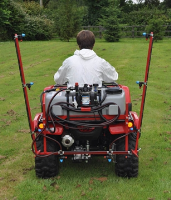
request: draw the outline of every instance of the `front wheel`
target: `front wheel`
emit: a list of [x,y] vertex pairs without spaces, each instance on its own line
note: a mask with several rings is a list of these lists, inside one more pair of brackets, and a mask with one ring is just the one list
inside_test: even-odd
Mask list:
[[[120,176],[121,177],[129,177],[129,178],[133,177],[137,177],[138,175],[138,167],[139,163],[138,156],[137,158],[134,154],[128,156],[122,155],[116,155],[115,171],[116,175]],[[129,152],[132,148],[133,150],[135,149],[136,139],[136,135],[132,134],[130,134],[129,137]],[[125,151],[125,139],[121,139],[116,146],[117,151]]]
[[[58,156],[56,155],[53,155],[45,157],[40,157],[36,156],[35,159],[35,168],[36,176],[40,178],[44,178],[45,179],[53,177],[57,175],[59,171],[59,167]],[[57,151],[57,146],[56,142],[53,141],[49,139],[46,140],[47,150],[49,152],[53,152]],[[44,148],[43,141],[43,137],[41,137],[36,140],[37,150],[40,150],[42,152]]]

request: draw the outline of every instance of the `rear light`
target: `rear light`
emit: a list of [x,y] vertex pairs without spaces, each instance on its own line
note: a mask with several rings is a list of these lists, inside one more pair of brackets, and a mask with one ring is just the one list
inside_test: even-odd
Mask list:
[[128,122],[128,128],[132,128],[133,126],[133,122]]
[[41,129],[45,128],[44,127],[44,124],[42,123],[41,123],[37,126]]

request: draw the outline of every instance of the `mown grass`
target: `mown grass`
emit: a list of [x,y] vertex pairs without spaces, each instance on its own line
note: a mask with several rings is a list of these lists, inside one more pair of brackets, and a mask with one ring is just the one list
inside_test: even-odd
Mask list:
[[[47,180],[38,179],[35,175],[34,168],[34,157],[31,151],[31,140],[25,107],[14,42],[10,42],[0,43],[0,149],[0,199],[34,200],[45,199],[90,199],[111,200],[115,199],[124,200],[143,200],[147,199],[156,200],[167,200],[171,199],[171,138],[171,132],[170,128],[171,118],[171,89],[170,82],[171,72],[170,67],[171,57],[170,53],[171,49],[171,39],[166,39],[154,44],[149,77],[147,93],[140,143],[141,150],[139,156],[139,174],[138,178],[128,179],[117,177],[114,172],[114,165],[101,158],[96,157],[87,164],[86,163],[74,164],[69,159],[60,165],[60,173],[57,177]],[[53,40],[55,41],[33,42],[25,42],[20,43],[22,58],[25,74],[26,82],[34,81],[34,85],[29,92],[30,105],[32,109],[32,118],[40,109],[39,96],[45,86],[54,84],[53,76],[65,58],[72,55],[77,46],[75,40],[68,43]],[[98,55],[104,58],[114,66],[119,73],[119,78],[118,83],[129,86],[133,105],[133,110],[139,113],[142,92],[135,83],[138,80],[143,81],[144,77],[148,47],[148,43],[143,39],[123,39],[118,43],[107,43],[103,40],[97,40],[94,49]]]

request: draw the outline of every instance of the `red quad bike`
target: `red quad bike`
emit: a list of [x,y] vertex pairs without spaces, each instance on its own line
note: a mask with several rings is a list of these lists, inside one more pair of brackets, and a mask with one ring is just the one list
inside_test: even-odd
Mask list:
[[140,136],[147,86],[148,77],[153,43],[153,33],[148,34],[144,33],[146,39],[150,38],[145,75],[145,78],[143,82],[136,81],[139,87],[143,86],[142,98],[139,117],[138,117],[137,113],[132,111],[132,107],[130,94],[128,86],[120,85],[116,83],[103,83],[103,87],[99,87],[96,83],[92,85],[85,84],[84,87],[79,87],[78,83],[75,83],[75,87],[66,88],[68,87],[65,85],[53,85],[45,88],[40,96],[41,102],[41,112],[35,115],[34,120],[32,120],[30,107],[28,98],[27,89],[30,89],[33,83],[26,83],[23,68],[18,40],[19,41],[25,34],[19,35],[15,34],[14,38],[18,60],[21,79],[24,95],[29,124],[32,140],[32,150],[35,155],[35,171],[37,176],[41,178],[48,178],[56,176],[59,171],[59,163],[63,161],[66,157],[71,157],[73,161],[81,162],[82,161],[88,162],[94,156],[102,156],[108,160],[109,162],[114,161],[115,165],[115,173],[121,177],[137,177],[138,173],[138,154],[140,149],[138,149],[138,143]]

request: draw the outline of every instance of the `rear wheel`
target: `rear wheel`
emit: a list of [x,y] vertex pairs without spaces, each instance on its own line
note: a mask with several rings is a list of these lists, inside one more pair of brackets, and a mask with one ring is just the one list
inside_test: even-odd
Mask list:
[[[57,175],[59,171],[59,167],[58,156],[56,155],[53,155],[45,157],[40,157],[36,156],[35,159],[35,168],[36,176],[40,178],[44,178],[44,179],[53,177]],[[56,152],[57,150],[58,145],[53,141],[49,139],[47,139],[47,151],[50,152]],[[43,137],[41,137],[36,141],[37,149],[38,150],[40,150],[42,152],[44,148],[43,141]]]
[[[116,155],[116,159],[115,170],[116,175],[120,176],[121,177],[137,177],[138,175],[138,157],[137,157],[134,155],[130,155],[126,157],[125,155]],[[130,134],[129,137],[129,150],[133,149],[133,150],[135,149],[136,139],[136,134]],[[116,146],[117,151],[125,151],[125,139],[121,139]]]

